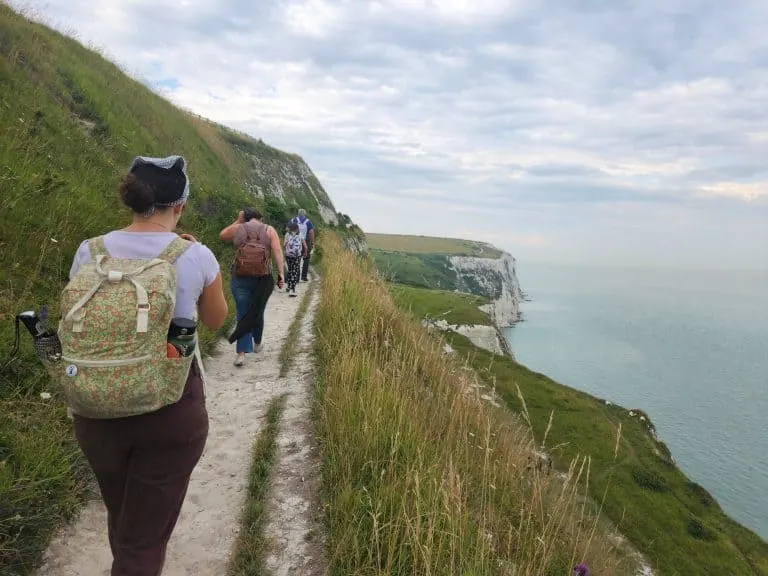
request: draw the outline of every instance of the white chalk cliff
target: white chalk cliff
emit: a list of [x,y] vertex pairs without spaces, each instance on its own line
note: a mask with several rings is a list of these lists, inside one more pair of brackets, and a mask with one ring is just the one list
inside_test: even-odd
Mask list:
[[354,225],[347,225],[347,234],[343,234],[343,238],[347,249],[357,254],[362,255],[368,253],[368,245],[365,236],[360,229],[355,227]]
[[255,155],[252,150],[237,145],[233,145],[249,162],[251,169],[248,178],[244,183],[245,188],[260,198],[273,197],[285,204],[293,203],[305,208],[315,208],[325,224],[335,225],[339,223],[335,208],[330,198],[319,181],[305,161],[300,156],[276,150],[260,141],[254,145],[261,153]]
[[490,315],[493,322],[500,328],[512,325],[519,320],[520,316],[519,306],[522,299],[522,293],[516,273],[516,259],[511,255],[505,252],[497,259],[462,256],[451,256],[449,260],[457,276],[457,290],[487,297],[492,303],[482,308]]
[[501,339],[500,334],[496,327],[484,325],[450,325],[445,319],[437,320],[428,320],[424,319],[421,324],[429,329],[437,329],[443,331],[451,330],[466,337],[476,346],[496,354],[502,355],[506,353],[506,349]]

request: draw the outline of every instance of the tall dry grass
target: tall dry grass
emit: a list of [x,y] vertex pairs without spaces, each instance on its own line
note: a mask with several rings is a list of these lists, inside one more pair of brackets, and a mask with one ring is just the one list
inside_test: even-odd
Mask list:
[[323,481],[331,574],[476,574],[521,575],[570,574],[575,563],[586,562],[596,575],[631,574],[631,562],[614,547],[584,496],[589,474],[589,458],[575,458],[566,477],[560,478],[527,467],[532,450],[545,440],[533,438],[530,425],[483,401],[474,386],[477,381],[472,371],[442,354],[442,346],[417,323],[400,312],[368,263],[343,250],[337,237],[323,237],[325,260],[322,293],[316,321],[318,367],[316,417],[323,450]]

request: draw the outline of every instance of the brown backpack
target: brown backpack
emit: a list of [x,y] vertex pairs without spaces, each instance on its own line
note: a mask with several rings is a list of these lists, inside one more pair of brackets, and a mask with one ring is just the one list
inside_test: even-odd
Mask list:
[[268,232],[268,226],[260,222],[249,222],[242,225],[247,237],[238,245],[235,260],[235,276],[265,276],[271,274],[271,243]]

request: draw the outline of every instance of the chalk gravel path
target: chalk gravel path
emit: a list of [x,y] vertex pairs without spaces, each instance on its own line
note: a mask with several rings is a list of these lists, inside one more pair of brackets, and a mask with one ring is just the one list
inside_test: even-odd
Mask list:
[[[311,416],[313,374],[312,369],[312,328],[318,297],[318,282],[314,279],[314,295],[303,321],[296,359],[286,378],[279,378],[279,354],[291,323],[309,284],[301,283],[297,289],[298,298],[289,298],[285,292],[276,290],[268,301],[263,351],[256,355],[249,355],[243,368],[233,367],[234,347],[222,341],[216,354],[205,362],[209,435],[203,456],[192,475],[186,499],[169,545],[163,576],[225,576],[239,530],[240,515],[245,501],[252,446],[261,428],[269,401],[282,393],[288,395],[277,441],[278,453],[267,510],[268,520],[265,534],[272,546],[265,564],[275,575],[312,576],[323,574],[321,531],[319,527],[316,496],[319,482],[319,458],[313,436]],[[51,543],[38,576],[109,576],[112,559],[107,538],[106,511],[99,498],[88,503],[74,524],[66,528]]]

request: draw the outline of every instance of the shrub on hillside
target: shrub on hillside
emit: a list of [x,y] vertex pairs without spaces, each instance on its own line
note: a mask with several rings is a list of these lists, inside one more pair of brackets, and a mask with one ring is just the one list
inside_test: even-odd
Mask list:
[[645,489],[655,492],[662,493],[667,492],[669,488],[664,478],[654,470],[640,467],[635,467],[632,471],[632,477],[636,484]]
[[717,539],[717,535],[715,531],[707,526],[699,519],[692,515],[688,523],[687,530],[690,535],[698,540],[707,541],[714,541]]
[[690,480],[687,485],[688,490],[696,499],[699,502],[705,506],[709,507],[715,504],[715,499],[705,488],[698,484]]
[[272,225],[281,234],[285,225],[291,218],[292,214],[288,211],[288,207],[276,197],[267,195],[264,201],[264,221],[268,224]]

